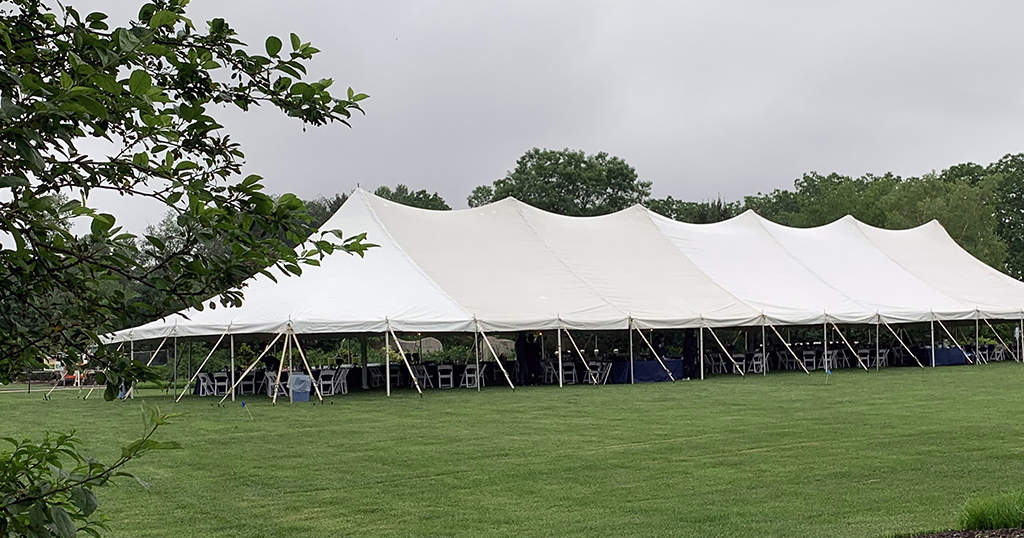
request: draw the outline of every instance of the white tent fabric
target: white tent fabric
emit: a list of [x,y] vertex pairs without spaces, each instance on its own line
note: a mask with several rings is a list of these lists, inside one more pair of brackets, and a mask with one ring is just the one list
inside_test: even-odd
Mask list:
[[478,324],[485,332],[566,328],[585,330],[626,329],[632,323],[645,328],[675,328],[840,323],[911,322],[983,318],[1020,319],[1024,308],[1024,284],[986,266],[958,246],[937,222],[901,231],[879,230],[848,217],[818,228],[798,229],[774,224],[750,211],[722,223],[699,225],[676,222],[638,206],[606,216],[578,218],[551,214],[511,199],[468,210],[433,211],[407,207],[358,189],[323,228],[368,233],[368,240],[381,246],[368,251],[365,259],[335,253],[317,267],[306,267],[301,277],[253,278],[244,289],[246,299],[240,308],[190,311],[112,335],[111,341],[231,334],[278,333],[290,327],[298,334],[384,332],[389,324],[397,332],[473,332]]

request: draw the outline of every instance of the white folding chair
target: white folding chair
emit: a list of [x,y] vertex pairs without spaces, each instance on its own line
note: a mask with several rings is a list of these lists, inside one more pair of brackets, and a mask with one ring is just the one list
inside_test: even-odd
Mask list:
[[865,366],[870,368],[874,366],[872,357],[869,349],[862,348],[857,350],[858,356]]
[[199,396],[207,396],[216,395],[214,385],[207,373],[200,373],[197,378],[199,385]]
[[444,364],[438,365],[438,388],[454,388],[454,375],[453,373],[454,369],[452,365]]
[[279,380],[276,372],[271,371],[267,371],[266,374],[267,379],[266,384],[268,397],[273,397],[275,388],[278,396],[289,396],[289,394],[286,383]]
[[557,382],[558,374],[556,370],[552,361],[542,361],[543,375],[543,382],[546,384],[552,384]]
[[370,381],[372,387],[379,387],[385,384],[384,374],[382,373],[380,364],[375,366],[369,366]]
[[417,364],[413,366],[413,372],[417,381],[421,388],[434,388],[432,379],[425,365]]
[[764,373],[765,364],[765,360],[764,355],[760,352],[755,352],[749,362],[747,373]]
[[479,381],[479,372],[475,364],[467,364],[460,382],[460,387],[471,388],[477,388],[477,384]]
[[731,355],[732,359],[732,374],[739,374],[746,373],[746,358],[745,354],[741,353],[735,353]]
[[320,370],[319,376],[317,381],[320,392],[322,396],[329,396],[334,395],[336,372],[332,369],[325,368]]
[[567,361],[563,362],[562,369],[562,376],[563,384],[576,384],[578,380],[574,361]]
[[336,373],[333,390],[334,394],[348,394],[348,387],[347,378],[353,368],[339,368]]
[[243,376],[239,384],[239,387],[241,394],[256,394],[256,388],[255,373],[251,371],[244,376]]
[[230,388],[230,382],[228,374],[225,372],[215,372],[211,374],[213,379],[214,394],[220,396],[227,394]]
[[721,374],[726,372],[726,368],[725,361],[721,353],[716,352],[706,353],[706,359],[709,365],[710,373],[713,374]]
[[804,367],[808,370],[813,370],[817,368],[817,355],[816,351],[812,350],[804,350],[802,353],[802,359]]
[[889,363],[888,358],[890,351],[887,347],[886,349],[881,349],[879,354],[876,360],[876,367],[888,367]]

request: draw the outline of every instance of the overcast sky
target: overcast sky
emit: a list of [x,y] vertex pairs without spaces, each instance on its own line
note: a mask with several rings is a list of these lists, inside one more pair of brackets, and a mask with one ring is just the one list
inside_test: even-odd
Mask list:
[[[313,77],[332,77],[339,92],[348,86],[370,95],[352,129],[339,125],[310,129],[269,110],[219,116],[247,154],[246,172],[263,175],[269,191],[311,197],[399,183],[440,193],[454,208],[464,208],[471,188],[500,178],[532,147],[606,152],[622,158],[654,185],[654,195],[696,200],[721,196],[728,200],[787,187],[804,172],[921,174],[966,161],[987,164],[1010,152],[1024,152],[1024,7],[1020,1],[716,1],[712,2],[402,1],[194,0],[188,11],[196,23],[222,16],[258,51],[267,35],[293,32],[323,51],[311,64]],[[161,209],[104,200],[133,232],[160,218]],[[132,12],[123,0],[73,2],[81,11],[102,8],[120,25]]]

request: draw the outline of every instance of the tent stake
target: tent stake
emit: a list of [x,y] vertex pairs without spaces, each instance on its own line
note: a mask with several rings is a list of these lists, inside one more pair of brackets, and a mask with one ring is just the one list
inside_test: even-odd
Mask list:
[[570,332],[566,329],[564,324],[559,320],[561,326],[561,330],[565,331],[571,343],[583,362],[588,374],[596,387],[597,384],[597,379],[579,348],[572,337]]
[[956,339],[945,326],[940,320],[936,320],[940,326],[951,339],[956,346],[964,355],[966,360],[971,364],[976,364],[976,361],[973,361],[967,354],[963,347],[958,343]]
[[734,367],[734,371],[739,371],[740,375],[745,377],[745,373],[744,373],[742,368],[740,368],[738,363],[733,359],[731,354],[726,348],[712,328],[708,326],[708,330],[720,347],[727,358],[733,363]]
[[[232,387],[232,390],[236,390],[237,386],[245,376],[249,374],[259,363],[262,358],[271,350],[283,333],[278,333],[272,341],[266,346],[262,352],[247,368]],[[226,394],[219,403],[223,404],[223,402],[227,399],[228,395]]]
[[484,337],[484,341],[502,372],[508,383],[513,392],[515,391],[515,387],[508,374],[506,370],[502,364],[495,351],[487,338],[487,336],[479,326],[479,322],[477,320],[477,329]]
[[198,376],[201,371],[221,342],[230,329],[230,324],[229,326],[217,341],[207,356],[190,379],[188,383],[184,386],[183,391],[174,402],[177,403],[183,395],[188,392],[188,389]]
[[835,323],[831,322],[834,329],[857,360],[859,364],[865,371],[869,371],[868,367],[864,363],[856,352],[852,347],[848,340],[843,334]]
[[[391,326],[389,321],[387,321],[388,330],[393,338],[396,340],[396,346],[398,349],[403,361],[407,368],[414,385],[421,398],[423,395],[421,388],[404,351],[402,348],[398,338],[395,334]],[[421,358],[422,354],[420,354]],[[422,343],[421,348],[422,350]]]
[[676,381],[676,380],[661,358],[653,347],[651,343],[637,326],[634,321],[634,327],[643,340],[651,351],[654,356],[662,367],[673,383]]
[[879,316],[879,320],[884,324],[910,356],[915,359],[920,368],[924,368],[924,366],[918,358],[913,353],[907,346],[892,327]]
[[810,374],[809,370],[806,367],[803,363],[802,359],[796,355],[795,351],[791,348],[790,344],[786,341],[779,332],[774,325],[768,324],[769,327],[771,327],[776,335],[784,345],[789,353],[794,358],[796,362],[805,372],[805,373]]

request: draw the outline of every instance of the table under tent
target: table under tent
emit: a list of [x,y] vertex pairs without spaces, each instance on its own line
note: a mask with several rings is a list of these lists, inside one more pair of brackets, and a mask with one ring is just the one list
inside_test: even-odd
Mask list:
[[[263,354],[279,342],[303,356],[298,336],[384,335],[389,352],[401,336],[412,340],[416,334],[476,334],[477,358],[498,358],[485,336],[526,331],[557,332],[558,384],[562,384],[562,351],[581,354],[573,333],[630,332],[629,382],[635,381],[632,344],[649,351],[670,380],[677,377],[652,345],[651,331],[695,330],[699,335],[699,378],[703,378],[719,361],[745,374],[719,333],[724,329],[743,329],[760,337],[761,357],[750,357],[758,374],[767,372],[767,340],[780,343],[780,359],[809,372],[807,361],[784,336],[786,329],[816,327],[827,356],[840,348],[855,367],[870,368],[840,327],[864,327],[873,330],[877,352],[879,333],[888,336],[920,366],[936,365],[935,337],[951,340],[971,363],[981,359],[974,350],[967,353],[955,326],[972,328],[976,345],[980,333],[1000,338],[992,323],[1012,323],[1020,333],[1024,327],[1024,284],[982,263],[956,244],[936,220],[912,229],[893,231],[872,227],[848,216],[820,228],[792,228],[773,223],[750,211],[715,224],[688,224],[665,218],[639,205],[613,214],[594,217],[568,217],[545,212],[511,198],[469,210],[437,211],[408,207],[357,189],[322,229],[340,229],[346,235],[366,232],[368,241],[377,245],[362,258],[337,252],[297,277],[268,278],[259,274],[246,283],[242,307],[187,311],[107,336],[107,344],[124,345],[139,341],[169,342],[179,339],[209,339],[228,346],[237,335],[266,342]],[[915,355],[899,333],[908,324],[925,324],[932,331],[929,355]],[[399,348],[400,368],[414,374],[405,353]],[[240,380],[231,378],[232,396]],[[515,388],[506,371],[502,377]]]

